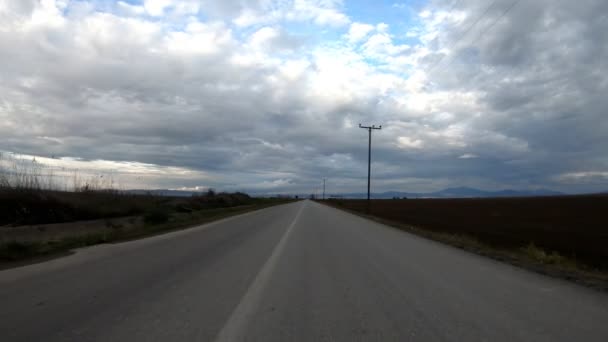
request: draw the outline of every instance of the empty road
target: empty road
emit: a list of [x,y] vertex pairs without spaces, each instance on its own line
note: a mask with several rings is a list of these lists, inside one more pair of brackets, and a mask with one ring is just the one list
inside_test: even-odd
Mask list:
[[608,341],[608,295],[558,280],[539,275],[414,236],[314,202],[302,201],[249,213],[191,229],[124,243],[98,246],[81,250],[74,255],[20,268],[0,271],[0,340],[5,341],[511,341]]

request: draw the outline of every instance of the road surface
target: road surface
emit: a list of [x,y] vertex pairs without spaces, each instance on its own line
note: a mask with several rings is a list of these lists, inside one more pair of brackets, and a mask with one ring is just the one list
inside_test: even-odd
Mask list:
[[608,341],[608,295],[562,281],[539,275],[414,236],[314,202],[302,201],[249,213],[191,229],[126,243],[98,246],[81,250],[74,255],[34,265],[0,272],[0,340],[5,341],[576,341]]

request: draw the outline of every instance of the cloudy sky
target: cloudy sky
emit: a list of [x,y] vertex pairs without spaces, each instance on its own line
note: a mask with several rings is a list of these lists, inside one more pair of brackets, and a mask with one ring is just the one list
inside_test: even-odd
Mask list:
[[114,173],[123,187],[220,189],[259,192],[309,192],[319,188],[323,177],[328,178],[328,192],[365,192],[367,172],[367,132],[357,127],[359,123],[384,126],[373,134],[373,190],[431,191],[450,186],[470,186],[489,190],[506,188],[533,189],[542,187],[573,193],[608,189],[608,0],[416,0],[412,1],[272,0],[91,0],[0,0],[0,151],[37,157],[43,164]]

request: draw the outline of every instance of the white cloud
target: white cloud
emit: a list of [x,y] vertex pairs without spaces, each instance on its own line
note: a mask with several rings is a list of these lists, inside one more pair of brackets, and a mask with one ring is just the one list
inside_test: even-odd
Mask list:
[[209,24],[196,21],[189,24],[184,31],[180,31],[170,32],[165,39],[167,50],[171,53],[179,55],[198,54],[206,55],[218,53],[233,43],[232,33],[230,29],[225,27],[223,23],[213,23]]
[[151,16],[159,17],[163,15],[165,11],[165,9],[169,7],[173,4],[173,0],[144,0],[143,5],[144,8],[147,13]]
[[272,52],[296,49],[299,43],[299,42],[297,37],[289,36],[286,32],[279,28],[265,26],[253,33],[249,38],[249,45],[256,50],[268,50]]
[[368,24],[355,22],[351,23],[347,37],[348,41],[352,43],[356,43],[364,39],[370,32],[374,30],[374,26]]
[[123,14],[134,16],[142,15],[146,13],[146,10],[144,6],[140,5],[135,5],[122,1],[118,1],[117,4],[120,11]]
[[171,190],[187,191],[194,192],[206,192],[213,188],[208,186],[195,185],[197,186],[187,187],[180,187],[172,189]]
[[284,62],[280,68],[281,73],[290,80],[296,80],[300,78],[305,76],[311,64],[308,60],[304,59],[297,59],[293,60],[288,60]]
[[247,27],[252,26],[257,24],[268,23],[273,22],[272,17],[267,14],[257,12],[257,11],[246,9],[241,12],[239,16],[233,20],[234,24],[240,27]]
[[275,24],[282,20],[293,22],[305,22],[309,21],[321,26],[340,27],[347,25],[351,22],[350,18],[341,10],[343,6],[342,1],[328,0],[290,0],[276,2],[266,1],[256,8],[244,8],[233,21],[238,27],[246,27],[254,25],[269,24]]
[[[555,177],[558,182],[569,183],[595,183],[608,184],[608,171],[580,171],[578,172],[572,172],[561,174]],[[604,188],[600,190],[605,190]]]
[[432,13],[431,11],[427,9],[428,10],[424,10],[418,14],[420,15],[419,16],[424,19],[428,19],[427,18],[431,17]]
[[342,2],[334,0],[294,0],[291,8],[287,11],[286,16],[287,19],[298,20],[312,20],[319,25],[338,26],[343,26],[350,23],[350,18],[340,11],[340,7],[342,7]]
[[363,49],[367,55],[378,59],[383,59],[389,56],[396,55],[400,53],[405,51],[410,48],[408,45],[394,45],[391,38],[388,34],[384,33],[373,34],[363,45]]
[[277,180],[265,181],[255,184],[247,185],[251,188],[259,190],[271,190],[285,188],[283,187],[288,186],[294,182],[290,179],[275,179]]
[[419,139],[416,139],[408,137],[398,137],[398,144],[400,148],[409,149],[419,149],[423,147],[423,141]]
[[61,13],[62,9],[67,5],[61,1],[45,0],[47,1],[41,1],[39,6],[34,9],[31,16],[27,22],[22,22],[24,30],[30,30],[50,28],[57,28],[62,26],[65,24],[65,20]]
[[381,33],[387,33],[389,29],[389,25],[385,23],[381,22],[376,25],[376,30]]

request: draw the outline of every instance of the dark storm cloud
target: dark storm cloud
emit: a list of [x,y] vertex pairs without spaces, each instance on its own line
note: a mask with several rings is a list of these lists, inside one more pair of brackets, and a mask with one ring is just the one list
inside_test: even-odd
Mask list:
[[[456,45],[453,52],[432,76],[431,80],[442,89],[451,91],[465,89],[479,94],[479,115],[467,123],[474,131],[489,130],[526,143],[529,148],[519,155],[500,158],[490,165],[475,165],[476,169],[508,183],[512,175],[542,184],[551,183],[548,176],[576,170],[607,170],[605,146],[608,146],[608,126],[605,119],[608,101],[604,95],[608,90],[607,37],[601,33],[608,29],[608,5],[601,1],[541,1],[517,3],[507,15],[499,19],[513,2],[499,0],[486,16],[481,15],[490,5],[483,2],[467,2],[462,9],[466,14],[464,21],[448,24],[439,36],[445,47],[475,20],[481,19],[468,38]],[[470,150],[481,156],[493,153],[493,149],[473,143]],[[595,185],[597,190],[603,190],[600,183]],[[595,190],[589,186],[584,189],[590,191]]]

